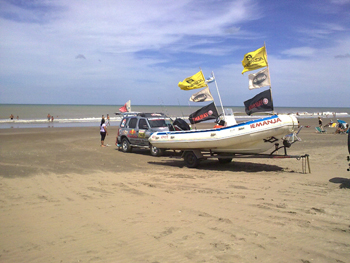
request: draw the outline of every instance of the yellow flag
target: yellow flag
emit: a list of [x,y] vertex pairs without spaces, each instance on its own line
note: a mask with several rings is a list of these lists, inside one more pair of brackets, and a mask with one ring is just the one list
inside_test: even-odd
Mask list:
[[267,66],[267,62],[265,46],[262,47],[252,52],[250,52],[244,55],[244,59],[242,60],[242,64],[244,68],[242,72],[242,74],[245,72],[261,68]]
[[204,87],[207,87],[204,76],[201,70],[199,72],[192,76],[185,79],[181,82],[178,83],[178,86],[183,90],[189,90],[196,89]]

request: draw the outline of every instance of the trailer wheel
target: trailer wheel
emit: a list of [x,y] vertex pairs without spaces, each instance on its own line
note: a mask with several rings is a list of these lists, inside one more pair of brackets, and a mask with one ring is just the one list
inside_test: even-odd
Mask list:
[[222,164],[226,164],[231,162],[232,160],[232,158],[218,158],[219,163]]
[[185,163],[188,168],[195,168],[199,165],[200,159],[198,159],[196,155],[191,151],[189,151],[184,154],[184,159]]

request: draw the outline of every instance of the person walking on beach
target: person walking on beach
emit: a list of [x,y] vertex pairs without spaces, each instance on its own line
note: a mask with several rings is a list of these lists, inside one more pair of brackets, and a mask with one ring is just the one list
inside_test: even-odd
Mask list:
[[110,126],[110,118],[108,113],[107,116],[107,125]]
[[102,118],[100,126],[101,143],[101,147],[106,147],[106,144],[105,146],[104,141],[107,134],[108,136],[108,133],[106,127],[105,120],[106,119]]
[[321,118],[322,117],[318,117],[319,126],[323,131],[323,122]]
[[51,119],[51,115],[49,113],[47,116],[48,121],[52,120]]

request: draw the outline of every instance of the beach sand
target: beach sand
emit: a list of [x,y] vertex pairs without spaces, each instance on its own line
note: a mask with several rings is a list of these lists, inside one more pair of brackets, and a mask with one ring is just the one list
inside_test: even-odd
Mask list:
[[100,148],[99,127],[77,128],[12,129],[0,129],[0,209],[0,262],[147,262],[151,263],[176,262],[295,262],[303,263],[320,262],[349,262],[350,248],[350,174],[347,170],[348,166],[347,135],[333,135],[334,129],[328,128],[328,134],[316,134],[317,119],[302,119],[300,124],[312,126],[301,130],[300,135],[302,141],[294,144],[288,152],[295,155],[310,154],[311,174],[302,174],[302,161],[294,159],[238,159],[229,164],[221,165],[215,160],[204,161],[198,169],[187,169],[182,159],[170,158],[171,151],[164,157],[151,157],[148,150],[137,149],[130,153],[119,152],[114,145],[118,127],[110,127],[106,141],[111,147]]

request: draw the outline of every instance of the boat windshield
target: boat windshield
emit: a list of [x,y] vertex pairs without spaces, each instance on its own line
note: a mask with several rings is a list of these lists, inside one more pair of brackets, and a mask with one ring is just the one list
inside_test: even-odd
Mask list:
[[165,119],[148,119],[149,123],[151,127],[152,128],[167,127],[167,125]]

